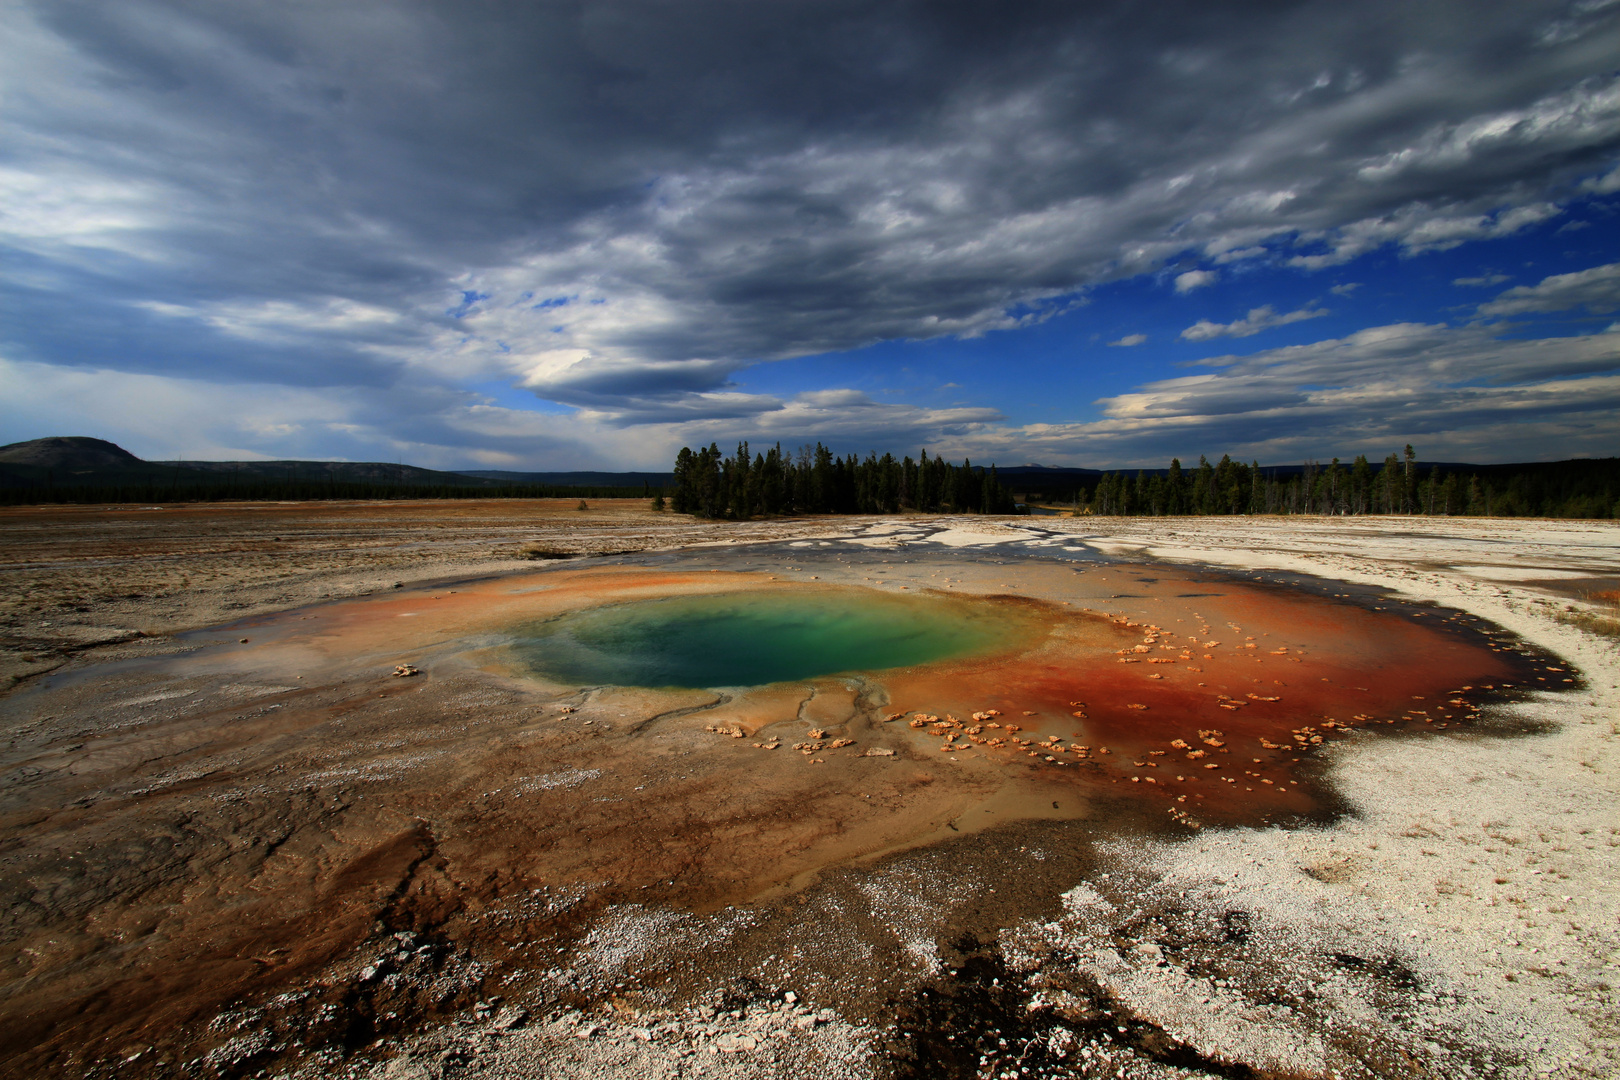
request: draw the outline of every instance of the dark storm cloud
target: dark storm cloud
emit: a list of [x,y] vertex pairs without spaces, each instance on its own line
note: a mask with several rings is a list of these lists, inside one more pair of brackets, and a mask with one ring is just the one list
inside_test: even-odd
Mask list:
[[4,340],[17,358],[49,363],[312,385],[500,376],[625,424],[783,413],[782,403],[730,393],[729,377],[750,362],[896,339],[977,333],[1051,315],[1047,301],[1119,275],[1262,258],[1326,267],[1388,242],[1416,252],[1512,232],[1557,214],[1556,202],[1606,167],[1620,146],[1620,6],[1583,3],[957,4],[740,2],[282,5],[127,1],[12,7],[6,93]]

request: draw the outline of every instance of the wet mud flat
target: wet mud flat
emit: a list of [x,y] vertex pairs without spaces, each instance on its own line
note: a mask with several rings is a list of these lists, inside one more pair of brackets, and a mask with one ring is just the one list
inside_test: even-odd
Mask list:
[[[997,940],[1005,927],[1061,914],[1061,895],[1094,877],[1098,846],[1151,839],[1188,843],[1213,825],[1327,822],[1343,809],[1314,763],[1335,742],[1405,732],[1469,739],[1490,703],[1576,678],[1563,664],[1457,612],[1405,608],[1380,595],[1045,552],[1018,558],[818,541],[812,545],[670,555],[456,582],[301,608],[185,636],[172,653],[64,671],[6,696],[0,887],[7,894],[1,1048],[8,1074],[226,1075],[360,1065],[395,1053],[402,1038],[448,1020],[522,1025],[578,1012],[761,1008],[788,993],[872,1030],[884,1068],[901,1075],[973,1075],[1013,1044],[995,1002],[1063,964],[1009,956]],[[717,594],[852,596],[864,591],[923,604],[988,606],[1026,629],[1012,648],[876,672],[838,672],[759,687],[673,689],[565,684],[537,674],[522,653],[523,626],[587,608]],[[1240,1063],[1200,1063],[1170,1034],[1125,1015],[1071,963],[1069,1039],[1089,1023],[1140,1064],[1241,1076]],[[1046,1030],[1005,1060],[1070,1069],[1071,1054]],[[434,1068],[466,1064],[452,1047]],[[1356,958],[1376,973],[1387,957]]]

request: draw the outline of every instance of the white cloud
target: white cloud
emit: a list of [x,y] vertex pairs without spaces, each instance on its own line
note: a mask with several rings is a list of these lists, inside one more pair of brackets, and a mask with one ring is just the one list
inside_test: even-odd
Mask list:
[[1329,291],[1336,295],[1348,297],[1361,287],[1363,283],[1357,282],[1350,282],[1332,286]]
[[1218,281],[1219,275],[1218,271],[1192,270],[1175,276],[1175,291],[1179,294],[1185,294]]
[[1531,340],[1498,339],[1488,327],[1399,324],[1371,328],[1342,338],[1202,361],[1208,372],[1152,382],[1099,402],[1103,417],[1091,422],[987,427],[947,447],[954,456],[970,452],[975,460],[1036,458],[1102,467],[1164,465],[1173,454],[1186,460],[1202,453],[1279,463],[1364,453],[1378,457],[1411,441],[1428,457],[1477,462],[1539,460],[1551,456],[1611,456],[1620,422],[1620,359],[1610,334]]
[[1121,347],[1133,347],[1147,342],[1147,335],[1140,333],[1125,336],[1115,341],[1108,342],[1108,346]]
[[[955,446],[980,438],[1003,425],[1004,415],[994,408],[968,407],[937,409],[874,400],[863,392],[851,389],[828,389],[801,393],[780,403],[780,407],[738,423],[721,418],[697,418],[632,429],[644,441],[654,433],[671,447],[670,458],[680,445],[733,444],[745,438],[757,446],[779,441],[790,448],[819,440],[838,447],[840,453],[864,451],[904,453],[908,448]],[[582,410],[581,421],[614,425],[614,417],[600,418]]]
[[1246,357],[1217,357],[1203,362],[1213,373],[1159,381],[1101,403],[1108,418],[1131,423],[1222,430],[1249,440],[1262,432],[1284,441],[1338,444],[1341,452],[1371,435],[1386,437],[1396,432],[1468,428],[1520,420],[1567,424],[1584,415],[1600,426],[1620,408],[1620,358],[1603,335],[1530,341],[1496,339],[1487,328],[1396,323],[1317,343],[1269,350]]
[[1602,176],[1589,179],[1583,182],[1581,186],[1582,190],[1594,194],[1610,194],[1620,190],[1620,166]]
[[1245,318],[1226,324],[1217,324],[1207,320],[1201,320],[1181,332],[1181,338],[1191,341],[1204,341],[1224,337],[1249,337],[1268,329],[1328,315],[1329,311],[1322,309],[1302,309],[1278,315],[1270,304],[1250,310]]
[[1620,263],[1612,263],[1572,273],[1550,276],[1533,286],[1520,286],[1505,291],[1494,300],[1480,306],[1479,313],[1490,316],[1501,316],[1525,313],[1562,311],[1577,307],[1599,314],[1620,310]]
[[368,337],[387,327],[400,325],[405,320],[398,311],[375,305],[363,304],[337,297],[324,297],[305,301],[261,300],[250,303],[225,301],[188,306],[156,301],[136,301],[132,306],[171,318],[192,319],[210,326],[234,338],[278,344],[295,344],[332,334]]
[[1498,273],[1472,277],[1460,277],[1452,280],[1454,285],[1464,287],[1489,287],[1510,280],[1512,276]]
[[1555,204],[1543,202],[1476,214],[1460,213],[1446,207],[1417,202],[1392,213],[1350,223],[1330,232],[1304,234],[1303,240],[1318,239],[1331,249],[1326,253],[1293,256],[1287,263],[1311,271],[1341,264],[1393,242],[1409,254],[1449,250],[1467,242],[1509,236],[1557,216],[1563,211]]
[[400,461],[431,468],[460,468],[477,461],[555,468],[636,468],[674,456],[666,433],[654,444],[561,417],[494,406],[475,394],[437,389],[346,387],[306,388],[220,382],[100,369],[69,368],[0,359],[0,383],[6,386],[12,416],[7,441],[66,434],[105,437],[147,460],[197,459],[212,460],[307,459],[366,461]]

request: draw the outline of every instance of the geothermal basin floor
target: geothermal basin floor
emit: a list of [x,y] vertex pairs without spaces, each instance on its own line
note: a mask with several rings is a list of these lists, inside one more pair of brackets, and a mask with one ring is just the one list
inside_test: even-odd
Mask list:
[[[1571,622],[1616,585],[1615,528],[1571,523],[848,518],[717,527],[607,507],[589,522],[545,506],[500,520],[470,508],[385,543],[386,507],[314,520],[288,508],[152,525],[128,545],[172,574],[224,578],[217,597],[95,600],[71,575],[122,573],[117,548],[55,559],[40,537],[17,565],[73,603],[6,629],[22,679],[5,696],[5,1064],[10,1075],[650,1075],[1603,1076],[1614,1068],[1614,642]],[[762,687],[639,688],[554,682],[523,657],[524,626],[602,605],[723,596],[847,598],[992,612],[1022,627],[1014,647],[886,671],[829,673]],[[266,525],[286,562],[308,562],[267,598],[230,579],[231,545],[253,552]],[[538,564],[512,558],[536,534],[552,547],[631,553]],[[8,556],[42,520],[18,515],[0,527]]]

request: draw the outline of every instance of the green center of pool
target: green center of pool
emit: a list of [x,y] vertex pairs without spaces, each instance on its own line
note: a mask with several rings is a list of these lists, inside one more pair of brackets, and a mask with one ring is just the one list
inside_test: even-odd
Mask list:
[[759,685],[850,672],[892,669],[1021,647],[1033,641],[1039,630],[1033,618],[1005,604],[947,598],[900,597],[863,590],[827,590],[812,592],[739,593],[642,601],[579,611],[521,629],[516,647],[530,668],[553,681],[576,684],[690,688]]

